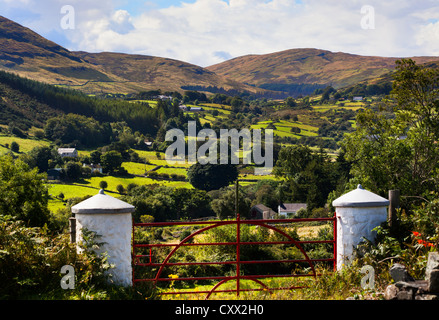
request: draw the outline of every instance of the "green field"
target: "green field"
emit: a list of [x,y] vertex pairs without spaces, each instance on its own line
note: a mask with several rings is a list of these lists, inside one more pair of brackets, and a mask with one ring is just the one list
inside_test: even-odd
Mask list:
[[360,109],[365,107],[365,103],[363,102],[337,102],[336,104],[326,105],[327,104],[313,106],[313,110],[320,112],[325,112],[329,110],[343,109],[356,111]]
[[[261,121],[257,124],[250,127],[253,129],[266,129],[269,124],[273,124],[277,128],[272,131],[275,136],[286,137],[300,138],[302,136],[318,136],[317,132],[319,128],[302,122],[296,121],[291,121],[281,120],[277,122],[269,121]],[[302,131],[300,133],[292,133],[291,130],[294,127],[298,128]]]
[[0,138],[0,155],[6,153],[10,151],[10,149],[6,148],[6,143],[10,146],[12,142],[16,141],[19,145],[19,152],[22,153],[26,153],[33,149],[34,147],[41,146],[46,146],[50,145],[50,142],[45,140],[41,140],[27,139],[15,137],[1,135]]
[[120,196],[115,187],[120,184],[127,188],[128,184],[133,183],[139,185],[147,185],[158,184],[171,187],[186,188],[192,189],[193,187],[190,183],[183,181],[172,181],[158,180],[142,177],[132,177],[130,178],[124,177],[104,176],[102,177],[93,177],[89,179],[85,179],[80,182],[69,184],[59,183],[61,184],[50,183],[48,184],[49,194],[51,194],[51,198],[49,201],[49,208],[52,212],[56,212],[58,208],[63,208],[64,204],[60,200],[55,199],[60,193],[64,193],[64,199],[74,198],[77,197],[92,196],[96,195],[100,190],[99,183],[102,181],[106,181],[108,185],[106,192],[115,197]]

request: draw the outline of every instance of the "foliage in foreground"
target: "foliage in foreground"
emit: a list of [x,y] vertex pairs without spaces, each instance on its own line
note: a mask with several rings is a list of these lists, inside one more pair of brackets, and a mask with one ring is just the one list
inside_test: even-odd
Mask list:
[[[141,297],[131,288],[125,288],[109,285],[107,271],[111,269],[105,255],[98,256],[91,249],[102,244],[97,242],[98,238],[94,233],[85,231],[84,236],[83,252],[79,254],[76,250],[76,246],[70,243],[67,235],[54,236],[46,228],[26,227],[22,221],[14,219],[9,216],[0,215],[0,284],[0,299],[112,299],[135,299]],[[65,264],[73,267],[75,271],[74,289],[62,289],[60,283],[63,276],[61,269]]]

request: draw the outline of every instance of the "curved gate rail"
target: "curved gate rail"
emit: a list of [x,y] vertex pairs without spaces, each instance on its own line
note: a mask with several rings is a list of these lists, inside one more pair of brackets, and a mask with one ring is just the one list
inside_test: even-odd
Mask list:
[[[259,279],[268,278],[316,277],[317,275],[314,266],[315,262],[332,261],[334,270],[336,270],[336,257],[337,221],[335,217],[327,218],[280,219],[258,220],[241,220],[238,213],[236,220],[226,221],[200,221],[178,222],[146,223],[133,223],[132,247],[133,267],[133,284],[141,282],[153,282],[156,286],[157,282],[176,281],[217,280],[221,281],[208,291],[174,291],[161,293],[162,295],[181,294],[207,294],[206,299],[208,299],[212,293],[227,292],[236,292],[237,296],[243,291],[282,290],[300,289],[304,287],[293,287],[269,288]],[[156,227],[179,226],[189,226],[191,225],[206,225],[204,227],[191,234],[177,244],[150,244],[136,243],[135,238],[135,227]],[[180,248],[188,246],[236,246],[236,261],[205,262],[169,262],[174,253]],[[286,244],[295,245],[303,255],[305,259],[281,260],[259,260],[245,261],[241,260],[240,249],[242,245],[273,245],[275,244]],[[300,222],[312,222],[315,221],[331,221],[333,224],[333,240],[315,240],[301,241],[293,239],[292,237],[273,225],[280,224],[290,224]],[[226,265],[224,264],[236,265],[236,274],[233,276],[215,276],[193,277],[165,278],[160,277],[165,267],[170,266],[213,265]],[[267,263],[308,263],[311,273],[305,274],[262,275],[245,275],[241,274],[241,265],[248,264],[265,264]],[[287,240],[281,241],[241,242],[240,229],[243,224],[260,226],[274,231],[284,236]],[[226,225],[236,225],[236,241],[232,242],[217,242],[195,243],[187,242],[197,235],[214,228]],[[333,245],[333,257],[328,259],[310,259],[301,245],[307,244],[328,243]],[[147,279],[137,279],[135,276],[134,266],[159,267],[155,277]],[[162,263],[153,262],[153,249],[162,247],[174,247]],[[259,284],[263,288],[257,289],[245,289],[240,287],[240,280],[251,280]],[[220,286],[229,281],[236,281],[236,289],[222,290],[217,290]],[[149,254],[136,254],[136,248],[146,248]],[[142,258],[147,258],[147,262],[139,262]]]

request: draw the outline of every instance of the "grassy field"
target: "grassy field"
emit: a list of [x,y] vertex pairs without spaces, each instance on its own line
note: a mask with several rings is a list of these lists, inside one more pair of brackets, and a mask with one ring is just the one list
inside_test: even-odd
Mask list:
[[[317,132],[319,128],[302,122],[296,121],[291,121],[281,120],[277,122],[271,121],[261,121],[256,124],[251,126],[252,129],[266,129],[270,124],[274,125],[276,129],[272,130],[275,136],[286,137],[300,138],[302,136],[318,136]],[[291,130],[294,127],[301,129],[300,133],[292,133]]]
[[21,138],[2,135],[0,137],[0,155],[10,152],[10,149],[6,148],[6,144],[8,144],[10,148],[11,143],[15,141],[19,144],[19,153],[26,153],[33,149],[34,147],[41,146],[46,146],[50,145],[50,142],[45,140],[27,139]]
[[80,182],[76,182],[72,184],[56,183],[48,183],[49,194],[51,194],[51,198],[49,201],[49,208],[52,212],[56,212],[60,208],[64,206],[63,202],[56,198],[60,193],[64,193],[64,199],[74,198],[77,197],[92,196],[96,195],[100,190],[99,183],[102,181],[106,181],[108,185],[106,192],[114,197],[119,197],[120,195],[117,191],[116,187],[120,184],[126,189],[129,184],[132,183],[139,185],[147,185],[158,184],[171,187],[186,188],[192,189],[193,187],[190,183],[183,181],[172,181],[158,180],[141,177],[132,177],[130,178],[124,177],[104,176],[102,177],[93,177],[89,179],[85,179]]
[[130,174],[139,175],[144,175],[145,173],[146,172],[155,168],[157,166],[153,164],[146,164],[130,162],[124,162],[122,165],[122,167],[126,169]]
[[363,102],[337,102],[336,104],[326,105],[327,104],[313,106],[313,110],[320,112],[324,112],[329,110],[342,109],[357,111],[358,110],[365,107],[365,103]]

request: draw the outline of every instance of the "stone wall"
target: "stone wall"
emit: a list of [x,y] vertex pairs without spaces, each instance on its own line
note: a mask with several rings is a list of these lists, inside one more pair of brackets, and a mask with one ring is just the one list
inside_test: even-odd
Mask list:
[[425,279],[419,280],[414,280],[409,274],[405,266],[398,264],[391,265],[390,274],[395,282],[394,284],[387,286],[384,295],[387,300],[439,300],[439,252],[433,252],[429,253],[425,276]]

